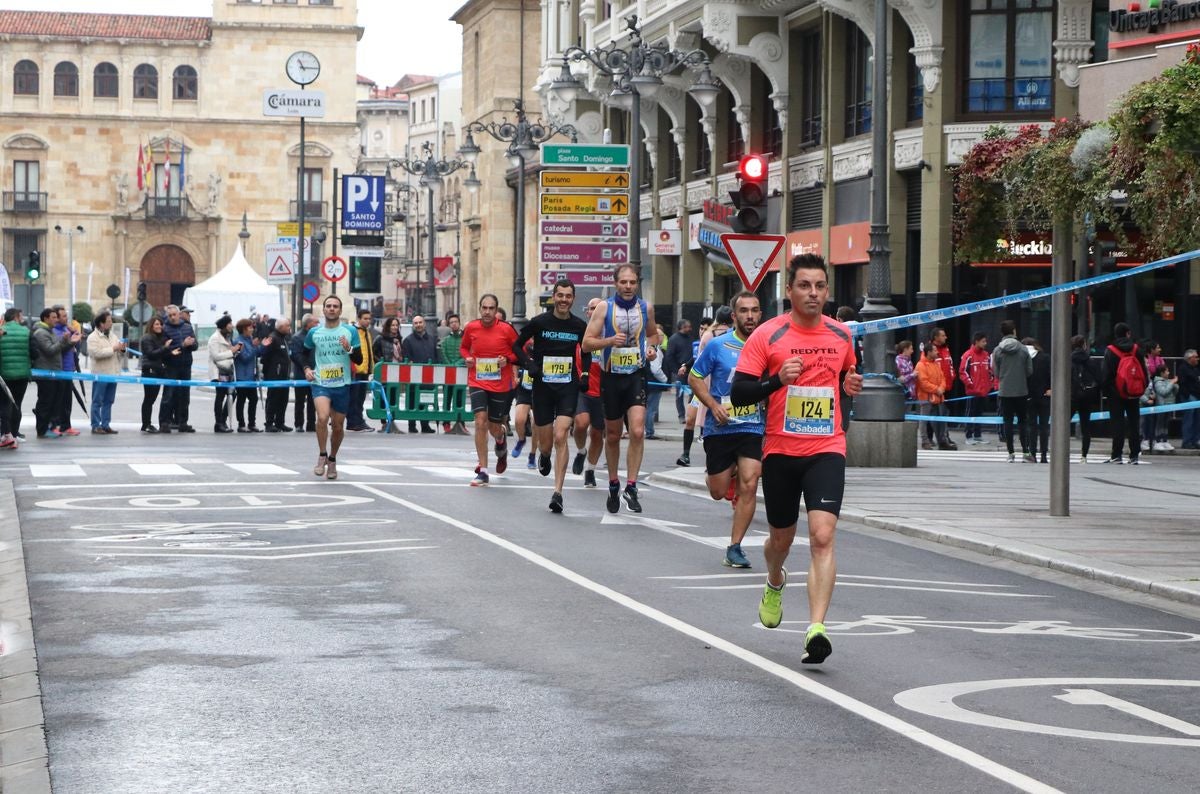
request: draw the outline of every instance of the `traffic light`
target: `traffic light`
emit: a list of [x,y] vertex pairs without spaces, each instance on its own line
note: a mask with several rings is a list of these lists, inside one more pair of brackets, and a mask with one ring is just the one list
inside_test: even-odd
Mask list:
[[36,251],[30,251],[27,257],[25,270],[26,280],[31,283],[37,281],[41,277],[40,260],[40,252]]
[[140,302],[145,302],[147,298],[147,284],[144,282],[140,282],[137,286],[137,300]]
[[761,234],[765,229],[767,221],[767,206],[766,183],[768,172],[768,161],[766,155],[748,154],[740,159],[738,167],[738,177],[742,183],[737,191],[730,191],[730,196],[737,210],[732,222],[732,228],[736,233],[747,234]]

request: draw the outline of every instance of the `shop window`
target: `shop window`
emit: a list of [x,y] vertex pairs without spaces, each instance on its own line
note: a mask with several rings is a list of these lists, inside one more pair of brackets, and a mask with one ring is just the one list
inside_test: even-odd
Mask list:
[[923,120],[924,96],[924,87],[921,72],[917,65],[915,56],[909,51],[915,46],[911,31],[908,35],[907,77],[908,81],[907,112],[907,121],[911,123]]
[[967,79],[965,83],[965,108],[967,113],[1043,113],[1052,110],[1052,64],[1053,12],[1051,0],[972,0],[965,18],[967,27],[966,35]]
[[872,80],[871,55],[872,49],[865,33],[852,21],[846,19],[846,48],[845,53],[846,95],[845,137],[850,138],[871,132]]
[[147,64],[141,64],[135,68],[133,78],[133,95],[135,99],[158,99],[158,71],[154,66]]
[[198,97],[198,76],[196,70],[188,65],[181,65],[174,70],[173,79],[173,98],[177,101],[196,101]]
[[67,97],[79,97],[79,91],[78,66],[68,61],[58,63],[55,67],[53,88],[54,96]]
[[95,67],[93,73],[93,96],[97,98],[117,98],[119,91],[119,74],[117,69],[112,63],[102,62]]
[[801,66],[799,120],[800,126],[799,143],[801,147],[819,146],[821,142],[822,117],[821,112],[823,77],[821,54],[821,39],[819,30],[815,30],[802,33],[800,41],[800,68]]
[[21,60],[14,66],[14,84],[13,91],[14,95],[29,95],[36,96],[39,92],[39,73],[38,66],[31,60]]

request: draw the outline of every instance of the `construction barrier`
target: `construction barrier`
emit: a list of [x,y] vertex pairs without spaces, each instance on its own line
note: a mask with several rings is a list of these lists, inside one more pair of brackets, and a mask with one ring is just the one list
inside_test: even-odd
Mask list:
[[430,364],[382,363],[376,365],[374,374],[372,407],[365,412],[370,419],[389,421],[405,420],[409,421],[464,422],[474,421],[467,397],[468,372],[465,366]]

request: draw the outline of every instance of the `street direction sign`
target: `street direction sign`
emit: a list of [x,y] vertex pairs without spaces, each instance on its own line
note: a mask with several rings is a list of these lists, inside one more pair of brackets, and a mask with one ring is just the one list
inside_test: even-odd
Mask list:
[[541,215],[620,215],[628,213],[629,201],[625,194],[602,195],[592,194],[554,194],[542,193],[540,197],[541,201]]
[[342,176],[342,198],[341,229],[348,231],[383,231],[385,219],[385,176],[347,174]]
[[342,253],[349,257],[372,258],[383,258],[386,253],[386,249],[381,247],[343,246]]
[[337,282],[343,279],[347,275],[348,267],[345,259],[336,255],[331,255],[323,260],[321,266],[321,272],[323,277],[329,281],[333,282]]
[[543,143],[541,161],[545,166],[567,166],[616,167],[629,167],[630,163],[629,145],[612,144],[569,144]]
[[273,284],[292,284],[295,279],[296,251],[290,242],[276,242],[265,245],[266,278],[267,282]]
[[540,222],[540,236],[571,236],[594,237],[627,237],[629,229],[627,220],[609,221],[544,220]]
[[630,171],[542,171],[540,175],[540,186],[546,188],[606,188],[623,189],[629,186]]
[[606,269],[597,269],[585,270],[581,269],[561,270],[543,269],[538,272],[541,286],[549,288],[553,286],[559,278],[567,278],[577,287],[600,287],[612,285],[612,272]]
[[[292,238],[299,236],[299,223],[294,222],[281,222],[276,224],[276,237],[281,238],[289,237]],[[312,224],[306,221],[305,228],[307,236],[312,236]]]
[[745,287],[751,291],[756,290],[769,270],[772,261],[782,249],[786,241],[786,235],[776,235],[721,234],[720,239],[727,252]]
[[542,241],[540,245],[540,261],[547,264],[590,264],[613,265],[627,262],[629,255],[628,243],[582,242],[559,243]]

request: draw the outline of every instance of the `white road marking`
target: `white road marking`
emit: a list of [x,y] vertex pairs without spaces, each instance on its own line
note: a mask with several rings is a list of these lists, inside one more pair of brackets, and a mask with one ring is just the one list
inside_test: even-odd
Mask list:
[[78,464],[29,464],[30,474],[34,477],[81,477],[85,476],[84,470]]
[[[870,583],[842,581],[839,576],[838,587],[851,587],[913,591],[920,591],[938,593],[963,594],[994,597],[1027,598],[1040,599],[1054,597],[1049,595],[969,590],[964,589],[877,584]],[[761,583],[754,584],[698,585],[689,585],[679,586],[675,589],[704,590],[725,590],[761,588]]]
[[143,476],[191,476],[192,472],[182,466],[172,463],[131,463],[127,466],[136,473]]
[[341,556],[353,554],[371,554],[389,551],[411,551],[435,549],[440,547],[434,546],[416,546],[412,547],[392,547],[380,549],[352,549],[332,551],[291,554],[278,554],[267,556],[248,554],[214,553],[206,551],[191,553],[172,553],[168,552],[131,554],[125,553],[104,553],[104,557],[193,557],[212,558],[274,561],[327,556]]
[[273,464],[269,463],[228,463],[227,466],[241,473],[249,475],[297,475],[297,471]]
[[360,464],[343,464],[339,462],[337,465],[339,475],[344,474],[360,476],[387,476],[396,477],[400,476],[398,472],[384,470],[373,466]]
[[[1131,734],[1077,729],[1016,720],[972,711],[954,704],[955,697],[1007,689],[1045,687],[1064,688],[1078,686],[1093,687],[1104,686],[1200,688],[1200,680],[1096,678],[1021,678],[964,682],[915,688],[897,694],[893,699],[898,705],[921,714],[973,725],[1036,734],[1132,743],[1171,746],[1200,747],[1200,739]],[[1176,702],[1186,702],[1181,695]]]
[[1065,693],[1054,696],[1054,698],[1073,705],[1091,705],[1106,706],[1171,730],[1189,736],[1200,736],[1200,727],[1184,721],[1125,700],[1091,689],[1067,689]]
[[660,624],[710,646],[867,720],[956,760],[1023,791],[1043,793],[1058,792],[1053,787],[878,709],[833,688],[819,683],[796,671],[636,600],[497,535],[467,523],[365,484],[356,484],[357,488],[468,533],[521,557],[566,580]]

